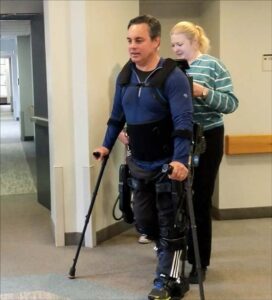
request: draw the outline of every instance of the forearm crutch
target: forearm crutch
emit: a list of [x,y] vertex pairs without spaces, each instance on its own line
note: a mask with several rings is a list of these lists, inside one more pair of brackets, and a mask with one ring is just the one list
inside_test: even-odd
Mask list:
[[[195,218],[193,205],[192,194],[192,178],[191,171],[192,173],[191,164],[189,164],[189,170],[187,179],[184,182],[184,186],[186,194],[186,212],[189,216],[189,218],[187,216],[187,220],[189,219],[189,221],[192,233],[194,252],[198,278],[200,297],[201,300],[205,300],[204,290],[203,283],[203,278],[201,270],[200,256],[199,251],[199,246],[197,236],[197,227],[195,222]],[[163,173],[171,174],[173,170],[172,166],[167,164],[163,166]],[[185,269],[184,261],[186,254],[185,252],[183,255],[182,272],[183,276],[184,274],[184,267]]]
[[[76,254],[73,260],[73,264],[69,271],[69,276],[67,276],[71,279],[75,279],[76,266],[79,255],[81,249],[85,234],[90,218],[92,212],[96,197],[100,184],[103,174],[109,155],[106,156],[104,156],[99,174],[92,196],[88,212],[85,218],[85,222],[81,236],[76,253]],[[97,157],[99,157],[101,153],[95,152],[92,154]]]
[[199,288],[200,298],[201,300],[205,300],[203,282],[203,278],[201,270],[201,266],[199,250],[199,246],[197,236],[197,227],[195,221],[194,209],[193,205],[192,194],[192,180],[191,173],[189,170],[189,174],[185,182],[186,195],[186,199],[189,216],[192,235],[194,251],[196,265],[198,278]]

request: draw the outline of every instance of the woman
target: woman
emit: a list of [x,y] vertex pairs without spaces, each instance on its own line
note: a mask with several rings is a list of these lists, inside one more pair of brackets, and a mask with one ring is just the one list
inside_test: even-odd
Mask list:
[[[234,112],[238,106],[238,100],[233,93],[232,81],[229,72],[220,60],[207,54],[210,47],[210,43],[202,27],[189,22],[184,21],[177,23],[170,31],[172,49],[178,59],[186,59],[190,67],[187,71],[188,75],[193,77],[193,91],[194,121],[199,123],[203,126],[204,134],[206,141],[206,148],[205,153],[201,154],[200,159],[199,166],[195,168],[193,186],[194,194],[193,198],[199,246],[201,264],[203,279],[205,279],[206,271],[210,263],[212,232],[211,210],[212,202],[212,198],[216,177],[223,154],[224,128],[222,114],[226,114]],[[188,242],[188,260],[192,267],[189,277],[189,282],[194,284],[198,282],[192,239],[190,234]]]

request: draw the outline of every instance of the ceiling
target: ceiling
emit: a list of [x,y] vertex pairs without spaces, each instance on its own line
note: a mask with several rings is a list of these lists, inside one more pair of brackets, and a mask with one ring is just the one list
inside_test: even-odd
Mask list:
[[38,13],[42,13],[43,11],[43,0],[38,0],[32,1],[34,0],[1,0],[1,14],[5,15],[6,14],[25,14]]

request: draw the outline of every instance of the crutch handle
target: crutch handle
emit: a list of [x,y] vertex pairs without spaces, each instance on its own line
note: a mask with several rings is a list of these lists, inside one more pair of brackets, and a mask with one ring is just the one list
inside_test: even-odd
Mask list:
[[174,167],[169,164],[164,164],[162,167],[162,173],[167,173],[165,174],[171,175],[173,171]]
[[101,153],[96,151],[97,152],[93,152],[93,156],[97,159],[101,156]]
[[103,155],[102,154],[102,153],[98,151],[94,151],[93,154],[93,156],[97,159],[102,158],[103,160],[107,160],[109,156],[109,154]]

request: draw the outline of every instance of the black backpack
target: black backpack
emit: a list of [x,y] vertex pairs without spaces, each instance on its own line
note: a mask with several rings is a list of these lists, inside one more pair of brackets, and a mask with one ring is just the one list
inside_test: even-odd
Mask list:
[[[176,60],[170,58],[166,58],[163,63],[162,68],[158,69],[154,75],[149,81],[149,83],[141,82],[135,85],[141,87],[139,86],[146,87],[150,87],[154,88],[154,94],[156,99],[164,106],[168,106],[167,98],[164,95],[163,88],[164,90],[164,84],[167,78],[174,69],[178,67],[182,70],[188,79],[191,87],[191,93],[192,91],[192,77],[187,74],[186,71],[189,67],[187,60],[184,59]],[[122,86],[122,96],[125,93],[126,87],[131,86],[130,79],[132,71],[130,66],[134,63],[130,59],[124,66],[119,75],[118,83]]]

